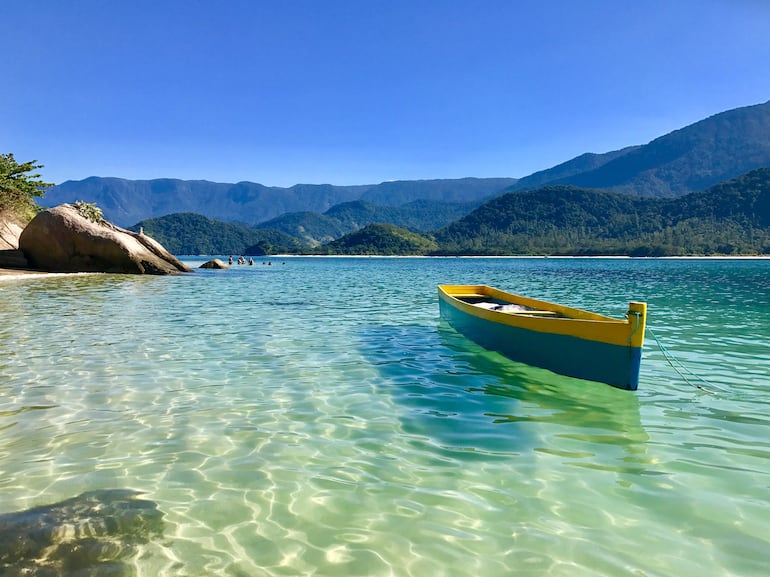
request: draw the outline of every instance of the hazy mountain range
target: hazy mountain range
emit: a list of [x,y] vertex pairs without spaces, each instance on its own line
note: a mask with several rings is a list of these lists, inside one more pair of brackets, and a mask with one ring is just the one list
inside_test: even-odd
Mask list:
[[672,197],[698,191],[747,173],[753,169],[770,166],[770,102],[758,105],[739,108],[718,114],[660,137],[643,146],[633,146],[605,154],[585,154],[552,168],[520,179],[510,190],[534,189],[547,185],[567,184],[585,188],[604,189],[646,196]]
[[[553,185],[568,185],[655,197],[673,197],[701,190],[770,164],[770,102],[726,111],[660,137],[648,143],[602,154],[587,153],[554,167],[523,178],[471,178],[447,180],[396,181],[370,185],[346,186],[299,184],[288,188],[270,187],[248,181],[234,184],[170,179],[140,180],[100,177],[62,183],[45,194],[44,203],[49,206],[77,200],[97,203],[107,218],[118,225],[129,226],[143,220],[175,213],[194,213],[225,221],[264,225],[272,219],[272,227],[296,235],[305,218],[316,223],[332,209],[328,238],[361,227],[367,222],[352,222],[351,214],[380,211],[387,207],[398,208],[386,221],[417,230],[430,230],[447,224],[485,202],[510,191],[530,190]],[[337,218],[352,206],[335,208],[350,202],[360,202],[346,219]],[[425,223],[419,213],[429,215],[433,222]]]
[[[296,213],[280,219],[289,227],[301,229],[300,234],[219,221],[192,213],[177,213],[143,221],[131,228],[137,232],[140,228],[176,254],[342,254],[393,255],[420,254],[443,255],[612,255],[647,256],[700,255],[747,255],[770,254],[770,167],[758,169],[705,190],[671,198],[632,195],[606,190],[580,188],[567,185],[550,185],[534,190],[514,191],[498,196],[444,227],[420,233],[382,221],[399,212],[397,208],[382,208],[360,202],[344,203],[322,215],[314,213]],[[351,231],[330,241],[318,239],[337,236],[344,227]],[[331,215],[343,206],[341,220]]]
[[52,206],[77,200],[95,203],[102,209],[107,219],[121,226],[128,226],[143,220],[179,212],[195,213],[220,220],[250,224],[257,224],[287,213],[300,212],[322,213],[339,204],[352,201],[358,201],[387,206],[397,206],[419,200],[464,203],[494,198],[517,181],[512,178],[469,178],[449,180],[396,181],[372,185],[344,186],[299,184],[288,188],[270,187],[250,182],[232,184],[171,179],[131,180],[117,178],[92,177],[79,181],[68,181],[51,189],[44,197],[44,204]]

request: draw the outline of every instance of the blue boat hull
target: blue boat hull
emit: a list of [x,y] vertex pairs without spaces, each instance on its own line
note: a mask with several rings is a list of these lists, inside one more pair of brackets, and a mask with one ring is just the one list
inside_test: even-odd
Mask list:
[[576,378],[605,383],[621,389],[636,390],[638,386],[642,348],[625,346],[584,339],[573,336],[534,331],[504,324],[497,323],[470,315],[440,299],[440,314],[455,330],[487,349],[498,352],[513,360],[550,370],[556,373]]

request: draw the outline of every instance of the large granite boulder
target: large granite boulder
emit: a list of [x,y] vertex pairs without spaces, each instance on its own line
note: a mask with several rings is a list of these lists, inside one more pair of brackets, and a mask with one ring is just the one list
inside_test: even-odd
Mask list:
[[24,229],[19,239],[19,247],[32,267],[51,272],[98,272],[144,274],[172,274],[192,271],[157,242],[143,234],[126,230],[105,221],[98,223],[82,216],[74,206],[63,204],[41,212]]

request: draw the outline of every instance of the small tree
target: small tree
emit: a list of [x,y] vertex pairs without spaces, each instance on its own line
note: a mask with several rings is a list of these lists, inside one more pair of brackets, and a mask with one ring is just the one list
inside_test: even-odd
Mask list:
[[47,188],[53,186],[53,184],[42,181],[39,173],[28,174],[43,167],[34,160],[19,164],[12,153],[0,154],[0,212],[11,212],[22,218],[31,219],[39,209],[34,197],[43,197]]

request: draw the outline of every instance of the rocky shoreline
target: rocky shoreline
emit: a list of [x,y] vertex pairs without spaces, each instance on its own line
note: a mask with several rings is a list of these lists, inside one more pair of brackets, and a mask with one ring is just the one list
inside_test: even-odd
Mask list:
[[102,272],[107,273],[165,275],[192,271],[170,253],[159,243],[146,235],[123,229],[103,220],[94,221],[82,214],[75,205],[64,204],[39,212],[26,226],[12,215],[0,215],[0,275],[22,275],[48,273]]

